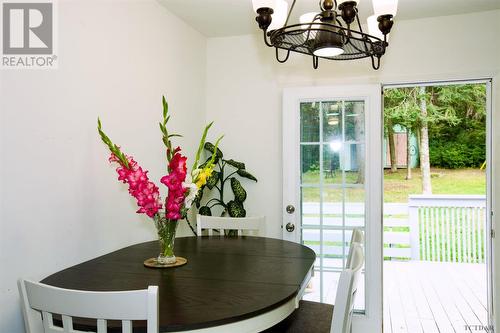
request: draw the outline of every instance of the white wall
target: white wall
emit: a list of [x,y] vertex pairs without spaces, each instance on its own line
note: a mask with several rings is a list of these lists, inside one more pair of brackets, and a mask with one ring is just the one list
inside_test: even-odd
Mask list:
[[192,158],[205,118],[206,38],[152,0],[122,1],[81,0],[77,1],[59,1],[59,69],[48,71],[1,71],[0,120],[1,159],[0,216],[0,332],[14,333],[23,331],[16,281],[20,276],[37,280],[64,268],[131,244],[156,238],[154,226],[145,216],[135,214],[136,206],[128,194],[125,185],[118,182],[114,168],[107,163],[108,153],[96,133],[96,119],[99,114],[108,134],[148,170],[151,179],[158,183],[165,170],[164,151],[157,123],[161,117],[161,95],[166,94],[171,106],[172,117],[170,128],[186,136],[178,142],[187,148],[188,157]]
[[[255,173],[260,183],[249,186],[248,207],[249,213],[264,213],[268,216],[267,235],[273,237],[281,237],[282,180],[281,143],[282,134],[281,115],[281,102],[283,87],[380,82],[385,83],[429,80],[492,77],[500,70],[500,45],[493,42],[500,31],[500,11],[396,22],[390,41],[390,48],[384,58],[381,70],[373,71],[368,60],[352,62],[332,62],[320,61],[319,70],[312,69],[311,57],[292,54],[288,63],[280,64],[274,59],[274,49],[265,47],[261,34],[208,39],[207,82],[207,118],[215,120],[215,128],[226,134],[222,147],[227,155],[247,162],[247,168]],[[476,26],[472,30],[466,22],[474,22]]]

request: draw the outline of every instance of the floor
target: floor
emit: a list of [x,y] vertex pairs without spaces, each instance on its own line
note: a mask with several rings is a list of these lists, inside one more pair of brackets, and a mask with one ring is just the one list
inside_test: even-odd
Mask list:
[[433,262],[415,261],[411,262],[384,262],[384,332],[406,332],[411,333],[416,332],[435,333],[486,331],[478,328],[487,326],[487,308],[486,269],[484,264],[468,264]]
[[[487,332],[483,327],[487,327],[486,273],[484,264],[467,264],[413,261],[408,262],[386,261],[384,265],[384,333],[442,333],[455,332],[459,333],[468,332],[472,333],[476,331]],[[334,303],[339,273],[323,272],[323,294],[325,303]],[[320,301],[320,275],[317,271],[303,299]],[[363,309],[364,297],[364,286],[361,286],[356,303],[356,308]]]

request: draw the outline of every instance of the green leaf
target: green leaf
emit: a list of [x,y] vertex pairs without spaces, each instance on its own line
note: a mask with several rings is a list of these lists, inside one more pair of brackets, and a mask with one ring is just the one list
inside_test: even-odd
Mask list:
[[245,178],[256,181],[257,183],[257,179],[251,174],[245,170],[243,169],[238,169],[237,172],[238,175]]
[[199,165],[199,168],[202,169],[210,162],[211,158],[211,155],[205,162]]
[[235,197],[235,200],[239,202],[239,203],[243,203],[246,199],[247,197],[247,193],[241,184],[236,178],[232,177],[231,180],[231,187]]
[[210,128],[213,124],[213,122],[210,122],[205,128],[203,132],[202,136],[200,140],[198,149],[196,155],[194,163],[192,169],[193,170],[197,169],[200,156],[201,156],[201,153],[205,144],[206,139],[208,132]]
[[163,118],[168,121],[167,117],[168,111],[168,104],[166,100],[165,96],[162,96],[163,113]]
[[219,172],[215,171],[213,171],[211,176],[207,179],[206,185],[210,190],[216,186],[219,180]]
[[245,169],[245,164],[241,162],[236,161],[232,159],[228,160],[224,160],[226,163],[236,168],[237,169]]
[[[216,153],[212,153],[212,156],[209,162],[209,165],[212,165],[217,162],[214,161],[218,160],[218,157]],[[224,136],[222,134],[216,141],[214,148],[215,151],[219,151],[218,146],[220,142]]]
[[199,209],[201,204],[201,201],[203,197],[205,185],[198,190],[198,191],[193,201],[193,203],[195,203],[197,208]]
[[102,129],[102,124],[99,118],[98,119],[98,132],[100,136],[102,141],[106,144],[111,152],[112,153],[119,159],[122,165],[129,169],[129,165],[126,156],[122,153],[120,149],[117,145],[112,143],[112,142]]
[[229,201],[227,205],[227,209],[230,216],[231,217],[241,218],[246,216],[246,212],[242,203],[235,201]]
[[208,216],[212,216],[211,210],[210,207],[206,206],[202,206],[201,208],[200,206],[198,213],[201,215]]
[[[211,143],[210,142],[206,142],[204,146],[204,148],[212,154],[213,154],[215,150],[215,146]],[[218,158],[222,158],[223,156],[223,154],[221,150],[217,148],[217,153],[216,155]]]

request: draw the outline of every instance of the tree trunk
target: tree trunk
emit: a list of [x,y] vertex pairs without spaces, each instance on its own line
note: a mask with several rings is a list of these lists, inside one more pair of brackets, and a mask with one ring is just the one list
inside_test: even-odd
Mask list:
[[[353,113],[360,116],[354,117],[355,121],[355,140],[366,140],[366,138],[362,139],[364,135],[364,112],[363,114],[364,107],[364,103],[358,103],[354,103],[353,108]],[[358,144],[356,146],[356,155],[358,168],[358,172],[357,183],[360,184],[364,184],[365,180],[365,158],[366,158],[365,154],[364,145]]]
[[430,169],[429,146],[428,121],[427,123],[427,102],[425,96],[426,91],[425,87],[420,87],[420,108],[422,119],[421,133],[420,158],[420,165],[422,177],[422,190],[423,194],[432,194],[432,190]]
[[412,164],[411,155],[411,129],[409,128],[407,128],[407,145],[406,149],[407,157],[406,155],[407,171],[406,180],[411,180],[412,178],[412,173],[411,162]]
[[387,123],[388,142],[389,146],[390,164],[391,168],[391,172],[397,172],[397,160],[395,143],[394,136],[394,131],[392,121],[388,120]]

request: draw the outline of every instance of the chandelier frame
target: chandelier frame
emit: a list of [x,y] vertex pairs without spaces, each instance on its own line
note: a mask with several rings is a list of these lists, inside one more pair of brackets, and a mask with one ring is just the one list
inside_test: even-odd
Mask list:
[[[389,45],[387,37],[393,27],[393,15],[388,14],[378,16],[378,27],[384,38],[377,37],[364,32],[360,20],[356,1],[346,1],[337,6],[337,0],[327,0],[319,1],[321,12],[314,17],[312,22],[287,25],[297,0],[294,0],[289,11],[283,27],[274,30],[268,31],[274,12],[272,8],[258,8],[256,20],[263,31],[265,45],[276,48],[276,58],[279,63],[283,63],[288,60],[291,52],[312,56],[314,70],[318,68],[320,58],[328,60],[352,60],[370,58],[374,70],[379,70],[381,63],[381,59]],[[314,54],[321,40],[324,45],[324,41],[336,41],[343,51],[341,55],[327,56]],[[279,50],[287,51],[284,57],[280,59]]]

